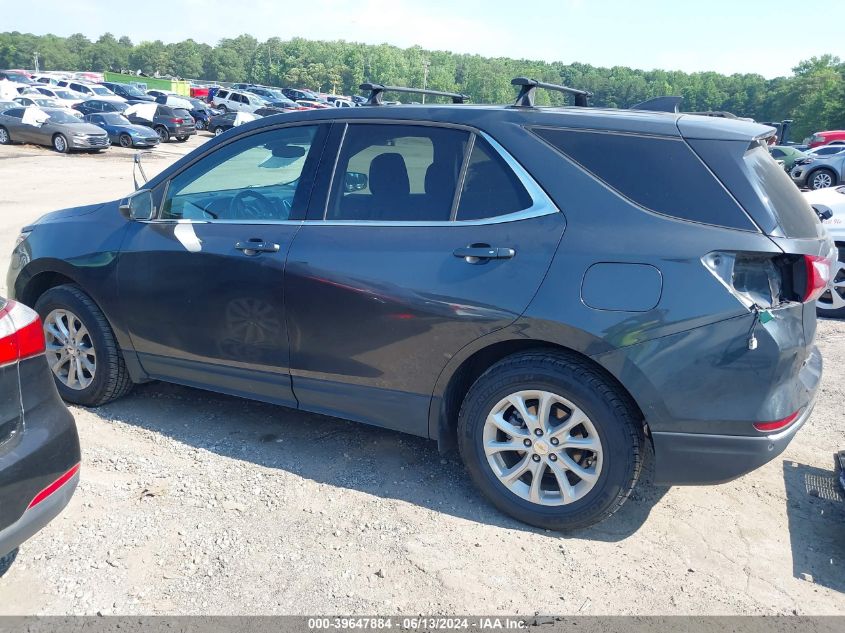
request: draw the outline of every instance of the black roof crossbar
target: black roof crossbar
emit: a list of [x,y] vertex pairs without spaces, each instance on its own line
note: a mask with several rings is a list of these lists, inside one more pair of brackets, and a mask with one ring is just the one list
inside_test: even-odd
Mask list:
[[514,104],[514,107],[534,107],[534,95],[536,88],[542,88],[574,95],[575,99],[575,105],[579,107],[588,107],[588,99],[594,95],[590,92],[561,85],[541,82],[524,77],[516,77],[510,83],[515,86],[520,86],[520,91]]
[[660,96],[645,101],[632,106],[630,110],[639,110],[663,112],[676,113],[680,113],[680,104],[684,98],[680,96]]
[[383,105],[382,100],[382,95],[385,91],[412,94],[418,94],[430,96],[437,96],[450,98],[454,104],[464,104],[469,98],[466,94],[443,92],[439,91],[406,87],[388,86],[371,83],[364,83],[359,86],[362,91],[369,91],[370,93],[367,105]]

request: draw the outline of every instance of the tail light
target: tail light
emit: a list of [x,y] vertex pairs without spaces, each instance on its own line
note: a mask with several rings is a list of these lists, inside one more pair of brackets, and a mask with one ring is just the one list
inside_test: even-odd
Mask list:
[[789,301],[806,303],[817,299],[825,290],[830,279],[832,262],[830,258],[810,255],[777,254],[746,252],[731,252],[715,251],[702,258],[705,267],[747,308],[770,309]]
[[806,271],[806,282],[802,302],[808,302],[817,299],[825,290],[830,280],[831,274],[831,262],[828,258],[824,257],[808,255],[804,255],[804,263]]
[[171,118],[169,122],[177,124],[181,124],[185,121],[181,118]]
[[0,312],[0,365],[14,362],[18,360],[41,354],[45,351],[45,343],[42,324],[38,314],[29,308],[13,301],[9,301]]

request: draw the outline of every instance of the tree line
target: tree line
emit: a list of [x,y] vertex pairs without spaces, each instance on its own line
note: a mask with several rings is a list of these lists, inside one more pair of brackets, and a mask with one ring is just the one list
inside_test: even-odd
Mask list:
[[[592,105],[626,108],[654,96],[683,95],[683,111],[728,111],[760,121],[795,120],[793,138],[798,140],[817,130],[845,128],[845,64],[838,57],[826,55],[799,62],[790,76],[767,79],[757,74],[725,75],[713,72],[647,71],[619,66],[604,68],[578,63],[548,62],[425,50],[420,47],[402,48],[385,44],[372,45],[350,42],[271,38],[262,42],[249,35],[223,39],[215,46],[188,40],[167,44],[158,40],[137,43],[106,33],[93,42],[80,33],[66,37],[10,32],[0,33],[0,68],[33,68],[36,52],[41,70],[129,71],[211,81],[244,82],[303,87],[335,93],[358,94],[358,86],[365,81],[427,88],[467,94],[478,103],[504,103],[514,100],[515,92],[509,81],[515,76],[527,76],[546,82],[561,83],[593,92]],[[564,104],[565,96],[538,90],[537,101],[540,105]],[[406,94],[404,101],[420,99]]]

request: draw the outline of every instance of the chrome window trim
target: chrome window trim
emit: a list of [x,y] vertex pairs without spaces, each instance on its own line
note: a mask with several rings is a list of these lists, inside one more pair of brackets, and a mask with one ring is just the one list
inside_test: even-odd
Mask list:
[[[323,212],[323,218],[296,220],[194,220],[154,218],[140,222],[151,224],[176,224],[180,222],[195,224],[272,225],[307,225],[344,226],[397,227],[423,227],[478,226],[508,223],[541,217],[561,212],[559,208],[521,164],[497,141],[485,132],[465,125],[448,122],[420,121],[405,119],[390,120],[371,118],[354,119],[342,118],[336,120],[318,121],[300,121],[254,130],[247,134],[230,139],[211,152],[205,152],[165,180],[161,199],[162,205],[166,197],[172,180],[210,154],[234,142],[250,136],[291,127],[332,123],[345,125],[342,139],[335,156],[329,186],[330,192],[334,181],[337,164],[349,124],[362,123],[396,125],[410,125],[433,126],[465,130],[486,140],[515,174],[532,199],[532,205],[526,209],[499,216],[471,220],[421,221],[326,220],[328,197]],[[157,215],[162,211],[156,208]]]
[[[500,216],[471,220],[421,221],[343,220],[326,220],[327,206],[324,210],[323,219],[317,220],[305,220],[304,225],[342,226],[397,227],[428,227],[473,226],[497,224],[525,220],[560,213],[560,210],[534,179],[510,153],[494,139],[485,132],[462,126],[451,125],[470,131],[486,140],[515,174],[532,199],[532,205],[525,209]],[[416,125],[416,122],[404,120],[389,121],[391,124]],[[331,180],[334,180],[337,162],[342,146],[342,142],[335,161]],[[430,126],[438,123],[429,123]]]

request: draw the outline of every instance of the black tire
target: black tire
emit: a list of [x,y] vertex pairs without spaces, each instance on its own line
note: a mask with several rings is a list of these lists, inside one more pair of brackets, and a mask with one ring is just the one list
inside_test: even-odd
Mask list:
[[224,104],[222,104],[217,108],[224,114],[230,111],[229,110],[228,107]]
[[218,136],[224,133],[225,129],[221,127],[215,127],[213,131],[214,136]]
[[[827,309],[823,307],[825,303],[832,306],[833,302],[833,297],[827,294],[829,293],[838,292],[835,290],[828,290],[817,300],[816,307],[818,316],[830,318],[845,318],[845,307]],[[833,271],[834,281],[840,282],[845,280],[845,245],[841,244],[837,244],[838,256],[837,258],[839,266]],[[839,294],[844,298],[843,294]]]
[[837,184],[837,177],[834,171],[824,168],[813,171],[807,178],[807,187],[812,190],[816,190],[834,186]]
[[[641,470],[644,437],[636,407],[625,392],[599,370],[579,357],[562,353],[541,351],[521,353],[506,358],[492,366],[473,384],[465,398],[459,414],[457,434],[459,451],[473,481],[485,496],[501,511],[523,522],[537,527],[559,531],[583,528],[606,519],[620,508],[633,490]],[[520,390],[540,390],[549,391],[565,398],[586,414],[596,431],[602,447],[602,468],[593,486],[583,497],[564,505],[541,505],[520,497],[505,486],[493,471],[484,452],[483,431],[488,414],[500,400]]]
[[131,391],[133,384],[110,325],[102,312],[92,299],[78,286],[68,284],[54,287],[46,291],[36,302],[35,308],[44,323],[52,311],[57,309],[66,310],[76,315],[88,331],[94,347],[96,366],[91,384],[84,389],[71,389],[54,375],[55,383],[62,398],[69,402],[85,406],[98,406],[124,396]]
[[132,139],[130,135],[125,133],[119,135],[118,141],[120,146],[126,148],[131,148],[133,144]]
[[167,143],[170,139],[170,134],[165,126],[156,126],[154,129],[158,135],[162,143]]
[[176,141],[179,142],[186,142],[188,139],[188,137],[187,137],[181,136],[183,137],[176,137]]
[[7,145],[12,143],[11,138],[8,131],[5,127],[0,126],[0,145]]
[[52,145],[55,151],[62,153],[68,153],[69,149],[69,145],[66,137],[62,134],[55,134],[52,140]]
[[195,122],[196,129],[201,131],[206,129],[206,123],[205,121],[201,119],[197,119]]

